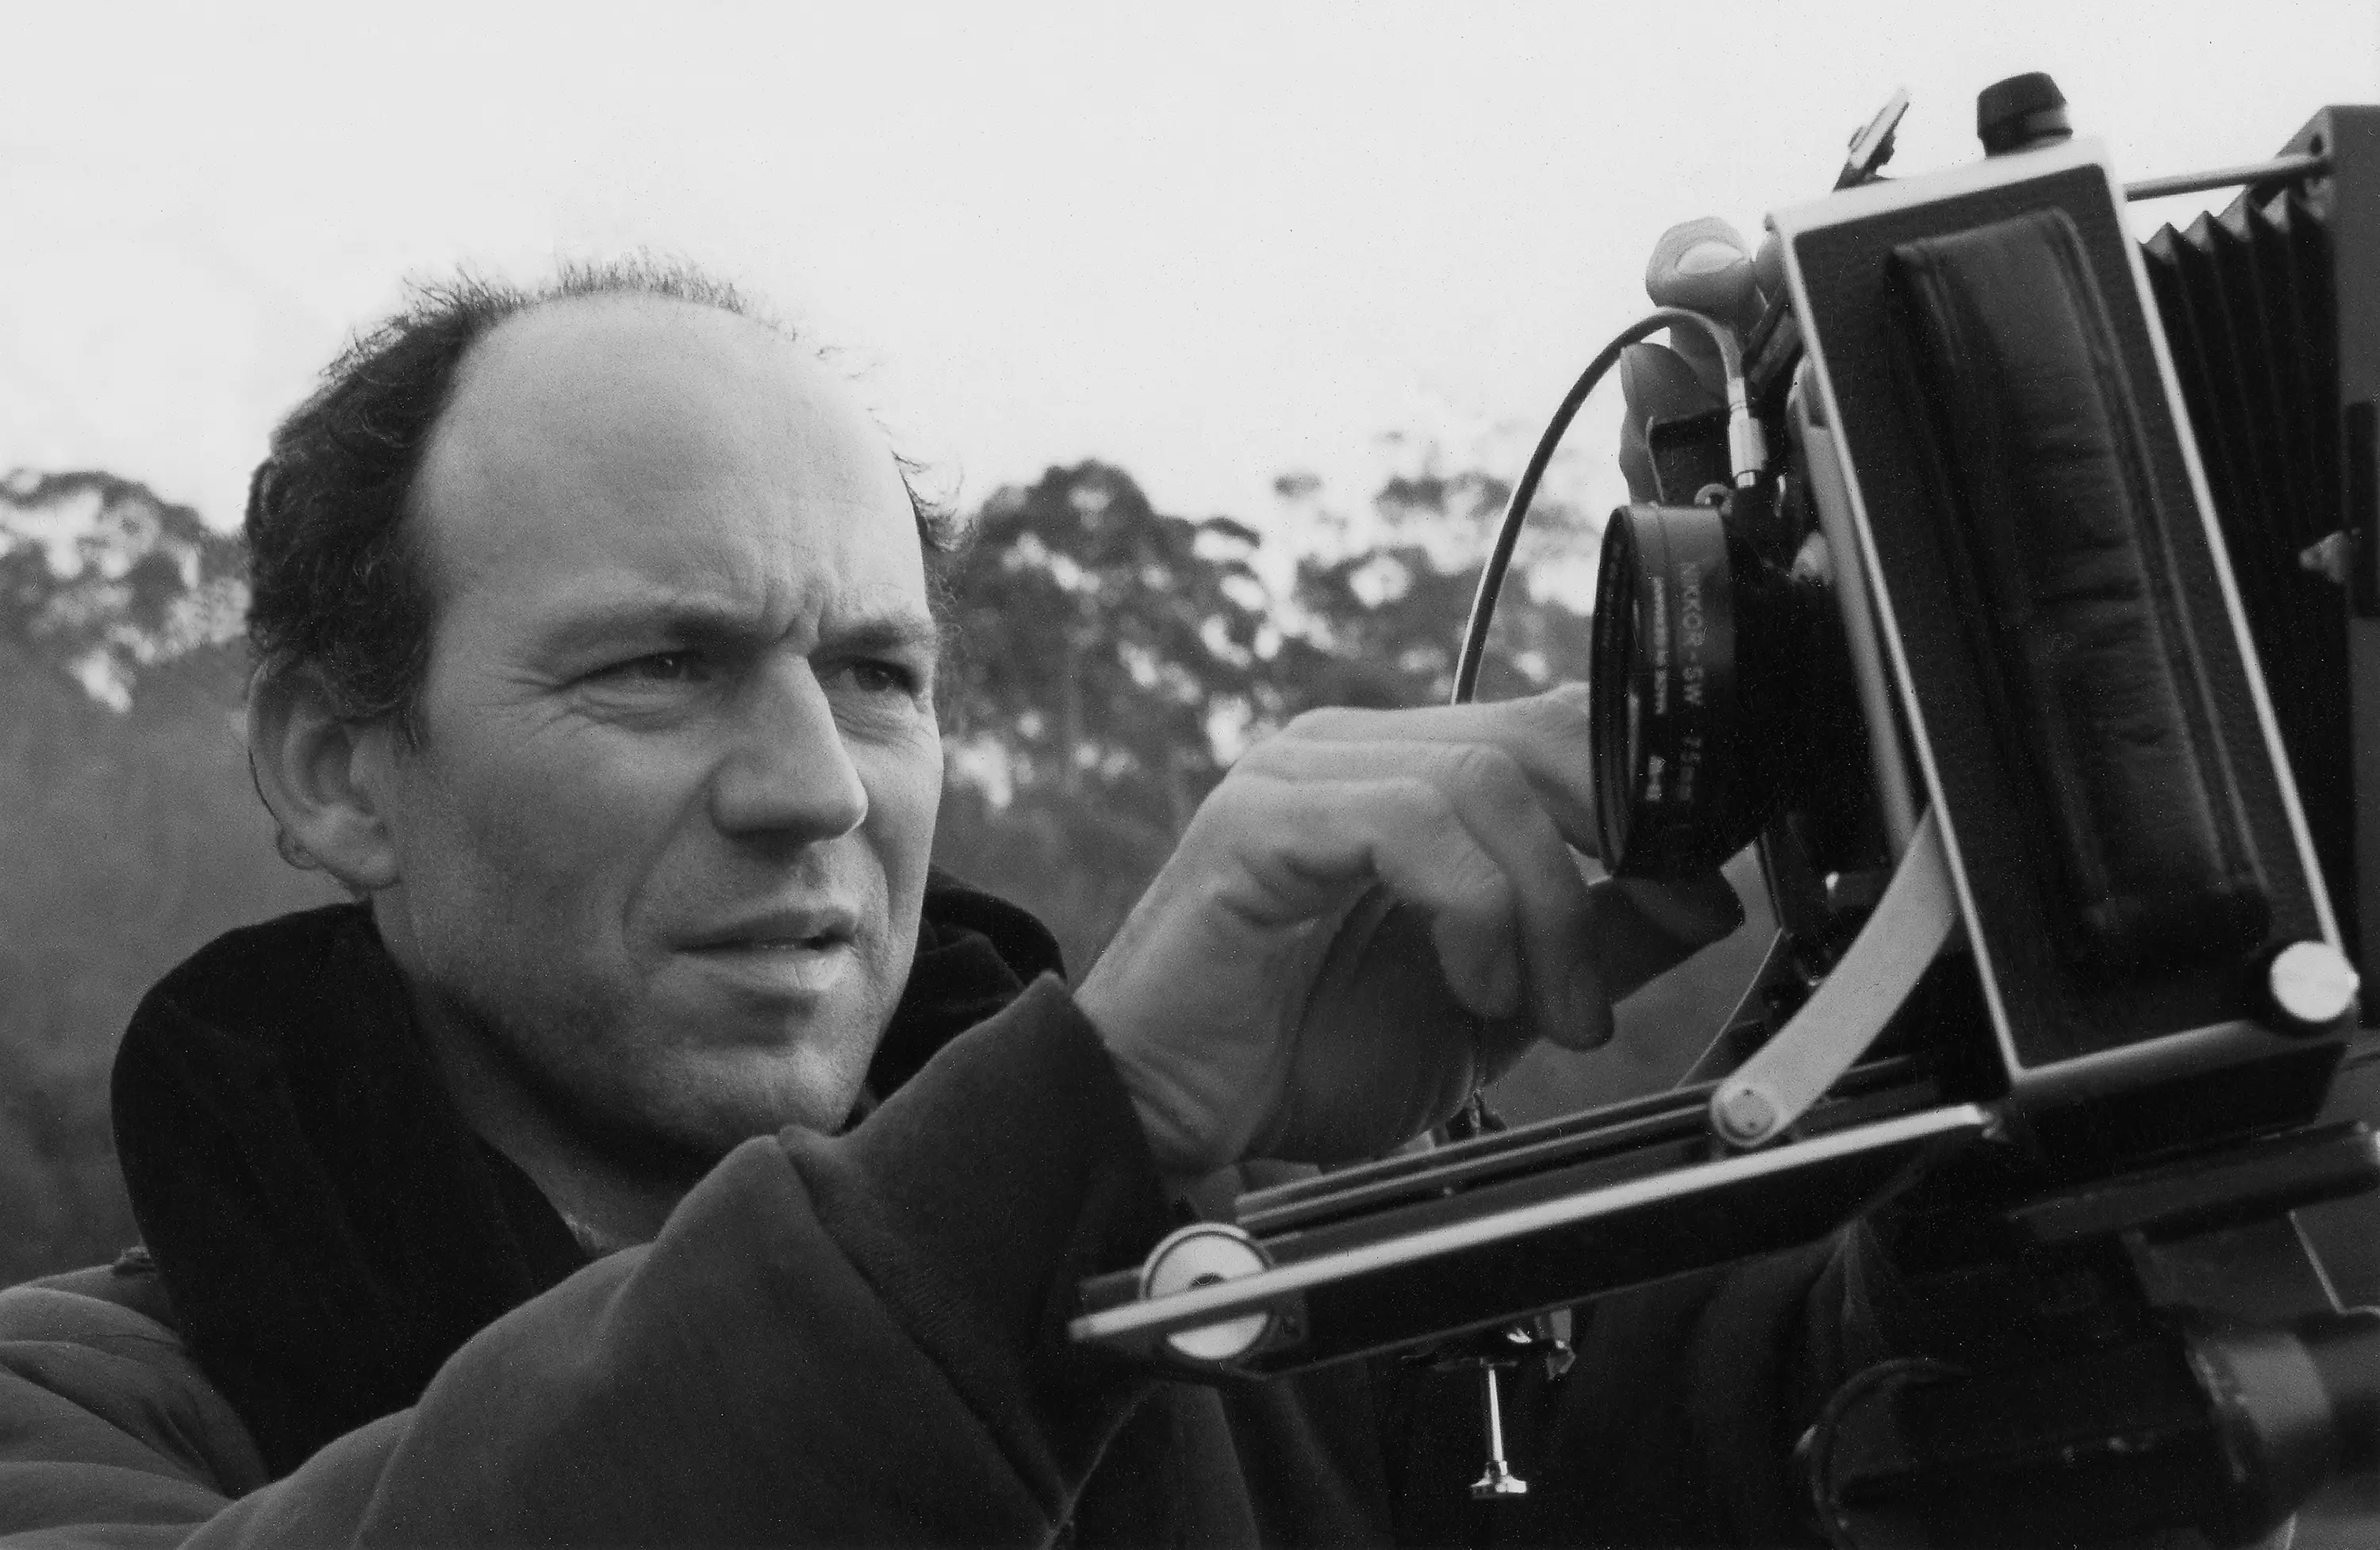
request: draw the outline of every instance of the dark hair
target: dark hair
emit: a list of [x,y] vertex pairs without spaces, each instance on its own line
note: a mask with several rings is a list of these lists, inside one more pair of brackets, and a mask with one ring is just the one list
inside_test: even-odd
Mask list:
[[[251,480],[244,524],[250,591],[247,630],[261,676],[310,673],[342,718],[362,721],[394,714],[407,741],[419,742],[418,699],[428,666],[437,601],[408,511],[415,479],[462,362],[475,344],[505,320],[553,301],[609,295],[672,299],[752,320],[795,342],[795,332],[761,313],[733,287],[686,265],[638,260],[565,267],[541,286],[522,287],[470,275],[408,285],[406,303],[395,315],[356,337],[326,370],[318,390],[281,423]],[[954,515],[919,491],[918,465],[895,452],[925,553],[929,599],[937,617],[946,615],[947,575],[959,539]]]

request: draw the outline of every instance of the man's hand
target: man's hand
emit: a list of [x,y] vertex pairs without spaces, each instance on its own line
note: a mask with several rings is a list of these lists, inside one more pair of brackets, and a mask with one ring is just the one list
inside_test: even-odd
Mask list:
[[[1658,241],[1645,271],[1646,294],[1655,304],[1699,311],[1748,335],[1758,321],[1767,299],[1780,293],[1784,283],[1781,253],[1772,234],[1755,255],[1730,224],[1708,216],[1672,226]],[[1682,418],[1724,405],[1723,376],[1717,350],[1698,330],[1671,329],[1671,345],[1639,344],[1623,352],[1620,370],[1625,402],[1619,461],[1633,501],[1653,502],[1656,492],[1646,433],[1652,420]]]
[[1610,1037],[1612,1001],[1736,926],[1741,906],[1718,876],[1678,886],[1585,880],[1575,855],[1595,842],[1585,692],[1572,687],[1530,699],[1438,709],[1313,712],[1248,754],[1201,807],[1175,853],[1080,987],[1076,999],[1111,1046],[1161,1169],[1191,1178],[1248,1156],[1338,1161],[1387,1150],[1442,1119],[1538,1035],[1586,1049]]

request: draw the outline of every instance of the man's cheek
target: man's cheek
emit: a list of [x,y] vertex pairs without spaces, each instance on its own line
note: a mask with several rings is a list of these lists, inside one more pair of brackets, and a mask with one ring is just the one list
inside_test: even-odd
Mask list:
[[885,758],[864,778],[871,794],[869,829],[878,849],[885,854],[889,870],[915,873],[920,888],[934,835],[943,775],[939,738],[929,735],[896,757]]
[[667,786],[608,758],[542,760],[511,766],[482,786],[468,815],[472,847],[501,862],[504,870],[527,881],[536,878],[549,888],[572,889],[638,851],[659,816],[674,805]]

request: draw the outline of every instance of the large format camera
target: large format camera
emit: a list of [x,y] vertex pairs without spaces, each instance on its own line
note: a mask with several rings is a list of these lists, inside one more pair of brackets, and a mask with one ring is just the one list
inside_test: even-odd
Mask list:
[[1664,326],[1707,333],[1728,368],[1729,408],[1650,428],[1658,499],[1613,515],[1595,613],[1595,748],[1604,860],[1621,874],[1680,875],[1758,846],[1778,929],[1765,965],[1690,1081],[1670,1093],[1242,1196],[1234,1220],[1184,1228],[1137,1268],[1087,1283],[1075,1337],[1195,1375],[1258,1375],[1400,1347],[1462,1351],[1547,1336],[1547,1309],[1817,1238],[1867,1211],[1915,1286],[1995,1284],[2012,1316],[1993,1362],[1900,1362],[1852,1381],[1805,1445],[1817,1515],[1844,1544],[2020,1543],[2190,1528],[2212,1544],[2248,1542],[2332,1475],[2380,1470],[2380,1312],[2345,1309],[2298,1213],[2380,1185],[2380,1147],[2352,1110],[2375,1047],[2355,972],[2380,960],[2380,108],[2325,110],[2274,161],[2131,190],[2242,187],[2228,212],[2134,244],[2119,184],[2096,146],[2071,139],[2055,86],[2033,75],[1983,93],[1983,160],[1925,176],[1882,179],[1900,100],[1859,136],[1833,195],[1771,213],[1782,291],[1749,333],[1668,310],[1632,329],[1581,378],[1520,485],[1472,624],[1474,660],[1517,524],[1561,430],[1622,345]]

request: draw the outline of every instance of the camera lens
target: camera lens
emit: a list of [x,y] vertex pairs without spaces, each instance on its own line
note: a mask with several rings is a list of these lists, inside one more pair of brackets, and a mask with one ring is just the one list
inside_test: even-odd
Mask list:
[[1823,582],[1763,560],[1716,507],[1633,505],[1616,512],[1607,528],[1597,587],[1591,658],[1591,752],[1597,783],[1599,835],[1605,865],[1622,876],[1672,877],[1710,869],[1750,842],[1796,789],[1823,780],[1864,780],[1858,746],[1833,748],[1848,701],[1831,603]]

